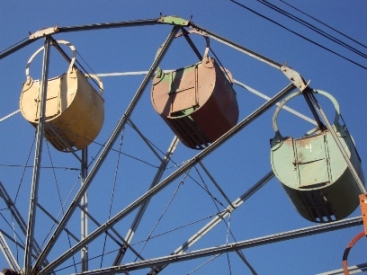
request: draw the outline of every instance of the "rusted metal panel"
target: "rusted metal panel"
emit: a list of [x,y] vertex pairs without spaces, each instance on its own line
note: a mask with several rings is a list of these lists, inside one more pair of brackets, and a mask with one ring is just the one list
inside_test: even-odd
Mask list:
[[228,77],[212,58],[204,58],[202,62],[167,73],[162,72],[154,77],[151,94],[151,98],[154,108],[160,115],[172,130],[180,139],[182,143],[191,148],[198,149],[205,148],[209,143],[213,142],[237,123],[239,112],[237,103],[236,94]]

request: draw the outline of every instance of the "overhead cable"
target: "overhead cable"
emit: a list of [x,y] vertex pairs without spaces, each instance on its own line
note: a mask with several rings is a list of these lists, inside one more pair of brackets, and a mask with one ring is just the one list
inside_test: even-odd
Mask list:
[[361,68],[367,70],[367,67],[340,54],[316,42],[294,31],[275,21],[246,6],[234,0],[230,0],[230,1],[251,12],[275,24],[296,35],[317,46],[344,59]]
[[261,0],[256,0],[259,2],[264,5],[265,5],[273,10],[278,12],[287,17],[305,26],[319,34],[330,40],[359,55],[364,58],[367,58],[367,54],[366,54],[338,39],[324,31],[304,20],[303,20],[296,16],[280,8],[275,5],[268,2],[269,1]]
[[365,45],[353,38],[334,28],[318,19],[306,13],[292,5],[283,0],[280,0],[280,1],[294,9],[308,17],[323,25],[348,39],[363,47],[367,49],[367,46]]

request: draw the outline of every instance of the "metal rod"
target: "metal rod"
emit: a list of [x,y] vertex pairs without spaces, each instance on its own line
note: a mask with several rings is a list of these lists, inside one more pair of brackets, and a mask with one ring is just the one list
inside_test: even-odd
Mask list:
[[[156,185],[160,181],[165,170],[177,146],[179,139],[175,136],[172,141],[166,153],[165,157],[161,160],[161,164],[157,171],[157,172],[149,188],[150,189]],[[125,238],[126,242],[130,243],[138,227],[149,204],[150,200],[146,200],[140,207],[136,216],[135,217],[133,222]],[[127,250],[127,246],[122,246],[117,255],[113,263],[114,266],[119,265],[121,262]]]
[[320,130],[324,130],[325,129],[325,125],[322,123],[320,118],[315,108],[314,104],[312,104],[312,100],[311,98],[313,93],[313,89],[309,88],[306,88],[302,93],[302,94],[304,97],[309,108],[310,108],[311,112],[312,113],[314,117],[318,127]]
[[[26,236],[27,232],[27,225],[11,198],[7,192],[4,185],[0,181],[0,197],[3,198],[3,199],[7,206],[11,214],[14,218],[24,235]],[[42,250],[40,245],[39,245],[35,239],[33,241],[33,247],[34,253],[32,254],[35,258],[40,254]],[[47,215],[53,220],[57,222],[39,203],[37,203],[37,207],[38,207]],[[48,262],[46,259],[45,263],[48,264]],[[66,231],[69,233],[71,232]]]
[[[141,204],[150,199],[154,195],[160,191],[170,183],[206,156],[232,136],[246,126],[252,122],[272,106],[283,97],[295,89],[295,86],[291,83],[272,98],[261,106],[238,124],[207,147],[181,167],[174,172],[165,179],[155,186],[117,214],[100,227],[95,230],[94,232],[90,233],[88,237],[71,248],[62,255],[55,261],[51,263],[44,269],[40,271],[39,275],[46,274],[56,266],[61,263],[74,254],[82,247],[86,244],[92,241],[134,210]],[[51,237],[51,241],[55,239]]]
[[95,275],[115,273],[122,273],[128,271],[136,270],[149,267],[153,265],[172,263],[182,261],[224,253],[268,244],[312,235],[324,233],[333,230],[338,230],[354,226],[358,226],[362,224],[362,216],[357,217],[330,223],[318,225],[270,235],[260,237],[228,244],[216,247],[212,247],[193,251],[177,255],[171,255],[139,262],[134,262],[115,267],[111,267],[87,272],[74,274],[75,275]]
[[236,43],[218,35],[195,24],[191,22],[190,23],[190,27],[203,33],[203,34],[207,34],[207,35],[215,40],[219,41],[221,43],[241,52],[247,55],[267,64],[277,69],[281,69],[282,65],[281,64],[270,59],[253,51],[242,46]]
[[[132,72],[125,72],[105,73],[101,73],[95,74],[99,77],[113,77],[128,76],[141,75],[145,75],[149,72],[147,71],[136,71]],[[260,97],[266,100],[270,100],[271,98],[263,93],[254,89],[247,85],[235,79],[233,79],[233,83],[243,88],[259,97]],[[282,108],[287,111],[297,116],[314,125],[317,125],[316,121],[293,109],[287,106],[283,106]],[[169,72],[173,70],[171,70],[163,70],[163,72]],[[276,103],[277,106],[280,103]]]
[[24,262],[24,267],[26,275],[30,274],[32,266],[31,255],[31,251],[33,244],[34,232],[36,215],[36,211],[38,199],[39,175],[41,162],[43,139],[44,134],[45,116],[47,93],[47,85],[48,71],[50,48],[50,40],[47,36],[44,43],[44,51],[42,68],[41,93],[39,100],[40,100],[40,117],[39,122],[37,128],[36,143],[32,181],[30,199],[26,240]]
[[252,267],[248,261],[244,256],[242,252],[243,251],[237,250],[235,252],[250,270],[251,271],[253,275],[258,275],[258,274],[254,268]]
[[[136,71],[132,72],[125,72],[105,73],[101,73],[95,74],[99,77],[113,77],[128,76],[141,75],[145,75],[149,72],[147,71]],[[270,97],[261,92],[256,90],[245,84],[235,79],[233,79],[233,83],[260,97],[266,100],[270,100]],[[287,111],[311,123],[312,124],[317,125],[316,121],[293,109],[287,106],[283,106],[282,108]],[[171,70],[163,70],[163,72],[169,72],[173,70]],[[275,104],[279,105],[279,102]]]
[[[0,228],[0,233],[1,233],[15,245],[21,249],[24,250],[25,248],[24,243],[21,243],[17,241],[16,237],[18,237],[18,234],[15,233],[16,236],[12,236],[8,234],[8,233],[1,229]],[[37,256],[35,255],[34,255],[35,257]]]
[[202,168],[207,175],[211,181],[215,186],[227,202],[228,203],[229,203],[232,207],[231,202],[228,197],[220,186],[216,181],[211,174],[202,163],[200,160],[198,163]]
[[[50,36],[52,42],[52,46],[54,46],[65,60],[70,64],[72,60],[60,46],[57,41]],[[74,64],[73,63],[73,68],[74,68],[78,69],[76,65]]]
[[[348,268],[348,272],[349,270],[350,274],[359,274],[362,272],[367,271],[367,263],[362,263],[364,264],[353,265],[355,266],[349,266]],[[344,269],[342,268],[343,269],[339,269],[316,274],[317,275],[345,275]]]
[[43,30],[37,31],[35,34],[37,35],[31,35],[20,42],[16,44],[1,52],[0,53],[0,60],[13,53],[21,49],[42,37],[47,37],[55,33],[62,33],[80,31],[107,29],[125,27],[146,26],[151,25],[164,24],[166,25],[170,23],[160,21],[161,18],[157,18],[153,19],[137,20],[129,21],[115,22],[105,23],[101,23],[85,25],[76,26],[58,27],[53,27],[51,32],[44,33]]
[[[235,210],[239,207],[248,199],[267,183],[274,177],[272,170],[261,179],[242,195],[234,201],[229,203],[229,205],[223,211],[219,213],[210,221],[205,225],[196,233],[191,237],[170,255],[176,255],[180,254],[184,252],[191,246],[197,242],[197,241],[218,224]],[[166,264],[158,266],[154,266],[148,275],[156,275],[166,267],[170,263],[166,263]]]
[[26,223],[16,207],[10,197],[6,190],[4,185],[0,181],[0,197],[3,198],[3,199],[7,206],[10,211],[11,214],[14,218],[24,235],[26,235],[27,231],[27,227]]
[[[59,224],[59,222],[54,218],[52,214],[47,211],[41,204],[37,203],[37,207],[39,207],[41,211],[43,211],[55,224]],[[80,239],[74,235],[71,231],[66,228],[64,228],[64,231],[76,241],[80,241]],[[38,253],[37,254],[39,255],[41,251],[41,248],[40,248]]]
[[151,143],[142,133],[132,121],[130,118],[127,123],[133,128],[146,144],[156,157],[161,161],[163,160],[157,151],[152,145]]
[[[4,231],[0,229],[0,233],[10,240],[11,241],[18,247],[23,250],[25,249],[24,245],[18,242],[15,238],[11,236],[7,233]],[[32,255],[34,259],[35,258],[36,260],[37,255],[38,257],[39,251],[36,255],[33,251]],[[49,262],[45,261],[46,264],[49,264],[47,263]],[[53,271],[52,274],[55,274]],[[38,250],[41,251],[41,249]],[[36,243],[36,240],[35,241]]]
[[159,22],[159,17],[154,19],[139,20],[127,21],[115,22],[105,23],[101,23],[86,25],[75,26],[63,27],[59,27],[58,30],[59,33],[64,32],[68,32],[83,31],[92,30],[107,29],[114,28],[127,27],[144,26],[151,25],[162,24],[162,22]]
[[[117,124],[99,157],[98,158],[84,182],[84,185],[79,190],[70,206],[64,215],[58,227],[49,241],[46,245],[42,253],[34,266],[34,270],[37,270],[46,257],[61,233],[63,229],[78,205],[81,198],[82,197],[97,173],[101,165],[108,154],[123,127],[128,120],[132,112],[143,93],[159,63],[164,56],[176,34],[179,28],[180,27],[174,26],[166,41],[159,51],[148,73],[141,84],[136,93],[119,122]],[[90,238],[89,237],[80,243],[86,244]],[[50,271],[50,267],[45,270],[46,274]],[[63,258],[63,260],[59,259],[56,263],[61,262],[66,259]],[[55,262],[51,267],[56,265]]]
[[21,272],[21,270],[18,264],[7,243],[1,232],[0,233],[0,248],[10,267],[12,269],[19,273]]
[[193,42],[188,34],[189,33],[185,30],[187,29],[181,28],[183,35],[188,43],[191,47],[194,52],[200,61],[204,58],[202,57],[201,53],[198,50],[194,43]]
[[[81,240],[85,239],[88,234],[88,216],[85,214],[88,210],[88,197],[87,190],[82,197],[81,200],[80,205],[82,209],[81,214]],[[83,149],[82,148],[82,153],[81,174],[81,186],[84,186],[83,185],[88,173],[88,147]],[[81,270],[83,271],[87,271],[88,269],[88,247],[86,244],[81,250]]]
[[[233,83],[239,86],[256,95],[266,100],[269,100],[270,98],[270,97],[260,92],[241,82],[234,79],[233,78]],[[297,116],[314,125],[318,125],[317,124],[314,120],[295,110],[285,105],[281,108]],[[281,104],[279,102],[275,104],[277,105]]]
[[16,114],[20,112],[20,109],[17,109],[19,110],[13,111],[13,112],[9,114],[4,117],[0,118],[0,122],[2,122]]
[[34,39],[32,40],[28,38],[27,38],[23,40],[23,41],[16,44],[10,47],[6,50],[2,51],[0,54],[0,60],[17,51],[21,49],[35,41],[39,39]]
[[[125,246],[131,250],[136,256],[138,258],[142,260],[144,259],[133,247],[129,245],[119,233],[113,228],[109,229],[122,241],[120,243],[110,232],[106,231],[106,233],[116,244],[120,246],[120,247]],[[85,213],[92,222],[99,227],[101,225],[89,212],[85,212]],[[79,208],[83,211],[83,209],[82,209],[79,204]]]

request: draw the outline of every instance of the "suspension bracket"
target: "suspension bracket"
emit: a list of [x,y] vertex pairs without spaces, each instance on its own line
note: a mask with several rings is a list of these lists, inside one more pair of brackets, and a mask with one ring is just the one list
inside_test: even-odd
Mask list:
[[186,20],[176,16],[161,16],[158,20],[158,22],[179,26],[188,26],[190,22],[189,20]]
[[59,31],[59,27],[58,26],[54,26],[56,27],[45,28],[29,34],[29,39],[31,40],[35,39],[49,35],[56,33]]
[[283,65],[282,67],[281,65],[281,70],[285,75],[294,85],[296,87],[302,92],[307,88],[309,83],[306,83],[306,82],[298,72],[297,72],[285,65]]

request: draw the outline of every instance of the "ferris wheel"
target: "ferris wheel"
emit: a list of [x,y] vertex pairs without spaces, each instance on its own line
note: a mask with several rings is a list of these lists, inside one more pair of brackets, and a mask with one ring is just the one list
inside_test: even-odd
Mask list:
[[[0,119],[7,135],[1,152],[17,147],[17,154],[3,154],[0,183],[0,196],[6,207],[1,213],[3,221],[0,232],[1,248],[9,266],[2,270],[4,274],[182,274],[214,272],[225,275],[235,269],[244,274],[257,274],[256,267],[248,257],[247,249],[349,227],[361,226],[361,217],[347,218],[359,207],[359,194],[366,194],[360,157],[347,127],[340,119],[340,105],[331,94],[310,87],[298,72],[187,20],[171,16],[162,16],[155,19],[42,29],[30,35],[28,39],[0,53],[0,59],[6,59],[26,48],[43,41],[25,62],[25,76],[20,90],[19,109]],[[152,26],[169,31],[167,37],[148,54],[153,54],[148,70],[135,71],[136,64],[128,71],[96,72],[90,69],[71,39],[80,40],[73,34],[82,31],[111,30],[124,30],[128,27],[143,28]],[[264,67],[281,78],[270,94],[261,93],[243,82],[252,77],[231,69],[232,53],[220,55],[216,48],[229,50]],[[286,201],[288,209],[308,226],[291,230],[285,221],[279,231],[268,226],[267,213],[256,213],[259,204],[268,204],[270,212],[275,207],[276,198]],[[287,131],[278,125],[278,116],[281,110],[296,119],[305,122],[309,128],[303,135],[292,138],[281,135]],[[312,118],[287,105],[297,96],[306,99],[302,102],[310,111]],[[323,96],[332,103],[334,119],[330,122],[318,101]],[[66,72],[53,77],[53,65],[65,58],[67,65]],[[114,67],[114,53],[106,50],[101,54],[107,66]],[[124,56],[143,54],[137,49],[132,53],[125,52],[124,45],[117,43],[113,50],[120,47]],[[37,81],[33,75],[37,67],[33,63],[38,56],[41,73]],[[187,62],[182,43],[197,61]],[[264,194],[261,190],[270,182],[278,182],[271,189]],[[16,119],[20,129],[12,129],[11,119]],[[286,219],[288,214],[279,212],[279,220]],[[256,195],[260,198],[254,203],[249,199]],[[141,48],[147,42],[136,41]],[[204,51],[199,50],[197,43],[203,45]],[[256,226],[246,222],[253,220]],[[260,81],[268,76],[262,74]]]

